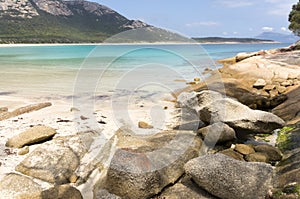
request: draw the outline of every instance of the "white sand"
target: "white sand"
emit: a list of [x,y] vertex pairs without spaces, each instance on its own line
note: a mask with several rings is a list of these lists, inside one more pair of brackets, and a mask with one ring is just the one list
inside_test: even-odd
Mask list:
[[[133,103],[129,104],[127,109],[126,106],[121,114],[121,110],[113,110],[109,100],[103,101],[96,101],[93,111],[69,111],[73,106],[72,100],[51,100],[52,106],[33,112],[25,114],[2,121],[0,121],[0,161],[2,165],[0,167],[0,180],[6,173],[15,172],[14,169],[27,155],[21,156],[17,155],[19,150],[5,147],[5,144],[9,138],[22,132],[27,129],[32,125],[45,125],[57,129],[57,133],[55,137],[75,134],[77,132],[88,130],[101,130],[105,138],[108,139],[112,137],[117,129],[123,125],[129,125],[133,132],[140,133],[156,133],[169,128],[174,125],[176,111],[174,107],[174,103],[165,101],[160,101],[157,103],[150,101],[140,100],[137,104]],[[11,111],[19,107],[30,104],[45,102],[45,100],[22,98],[18,97],[0,96],[0,107],[8,107],[9,111]],[[137,126],[139,121],[145,121],[155,126],[154,129],[149,130],[139,129]],[[118,121],[118,116],[122,115],[123,112],[128,113],[130,120]],[[154,120],[158,118],[164,121],[151,121],[151,114],[159,114],[163,117],[154,117]],[[30,146],[30,152],[31,152],[39,145]],[[10,150],[13,154],[6,154],[5,150]],[[60,120],[68,120],[71,122],[57,122]],[[86,117],[89,119],[83,120],[79,117],[82,116]],[[97,121],[103,121],[107,124],[101,124]],[[75,108],[84,109],[84,106]],[[101,151],[97,147],[95,150]],[[81,190],[84,185],[79,187]],[[168,107],[165,111],[164,107]],[[87,193],[82,193],[86,195]]]

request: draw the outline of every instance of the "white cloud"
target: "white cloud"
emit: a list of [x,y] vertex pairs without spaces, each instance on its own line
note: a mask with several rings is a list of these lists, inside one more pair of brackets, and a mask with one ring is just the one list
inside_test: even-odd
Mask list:
[[228,33],[226,32],[221,33],[224,35],[228,35]]
[[271,32],[275,29],[272,27],[263,27],[262,30],[267,32]]
[[288,31],[287,28],[283,27],[281,27],[281,30],[284,31]]
[[235,31],[236,32],[233,32],[234,35],[238,35],[239,33]]
[[270,3],[275,3],[282,2],[282,0],[265,0],[265,2]]
[[290,13],[293,4],[298,3],[294,1],[296,0],[283,0],[285,1],[279,0],[265,0],[265,2],[270,4],[270,8],[268,12],[269,15],[286,16]]
[[201,22],[194,22],[186,24],[187,27],[194,27],[209,26],[218,26],[219,24],[218,22],[210,21],[205,21]]
[[254,5],[254,2],[253,2],[246,0],[238,0],[240,1],[232,0],[217,0],[216,4],[217,3],[219,5],[224,6],[228,8],[232,8],[245,7]]

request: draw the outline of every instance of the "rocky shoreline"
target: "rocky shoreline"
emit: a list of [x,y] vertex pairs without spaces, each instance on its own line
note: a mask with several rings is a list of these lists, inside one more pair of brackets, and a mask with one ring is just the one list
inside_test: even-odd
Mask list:
[[[7,174],[0,180],[0,198],[96,198],[163,198],[167,199],[180,198],[210,199],[215,198],[231,199],[236,198],[272,198],[276,199],[293,198],[300,198],[300,91],[300,53],[296,44],[288,48],[239,54],[235,57],[220,61],[224,66],[211,74],[207,79],[175,93],[176,102],[174,110],[178,113],[177,122],[168,129],[149,135],[140,135],[125,126],[120,128],[105,142],[96,142],[103,136],[100,130],[89,130],[66,135],[57,135],[57,129],[42,125],[35,125],[6,140],[6,152],[18,152],[21,157],[13,172]],[[25,113],[49,108],[50,103],[29,106],[10,112],[5,107],[0,109],[0,120],[12,120]],[[153,126],[140,122],[139,127],[153,128]],[[71,111],[77,111],[75,106]],[[83,121],[88,118],[80,117]]]

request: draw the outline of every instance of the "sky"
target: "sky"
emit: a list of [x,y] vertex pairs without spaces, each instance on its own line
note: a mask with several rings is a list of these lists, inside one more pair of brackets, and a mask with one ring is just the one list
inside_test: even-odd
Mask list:
[[138,19],[157,27],[163,28],[191,37],[221,36],[224,37],[253,37],[258,35],[263,32],[270,31],[289,34],[288,25],[288,16],[293,4],[297,4],[298,0],[184,0],[129,0],[125,1],[103,0],[92,0],[105,5],[118,12],[129,19]]

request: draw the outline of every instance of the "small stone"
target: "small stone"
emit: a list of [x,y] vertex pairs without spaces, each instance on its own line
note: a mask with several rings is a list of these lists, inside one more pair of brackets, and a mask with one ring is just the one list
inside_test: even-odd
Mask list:
[[72,174],[69,179],[69,182],[72,183],[76,183],[77,179],[78,181],[78,176],[76,174]]
[[90,119],[84,116],[80,116],[81,121],[82,120],[85,120]]
[[167,110],[169,108],[166,106],[165,105],[164,110]]
[[253,85],[254,88],[258,88],[259,89],[264,87],[265,85],[266,87],[266,81],[263,79],[258,79]]
[[286,87],[282,86],[278,86],[277,89],[278,93],[282,94],[287,90]]
[[227,149],[220,152],[218,153],[221,153],[227,156],[237,160],[244,161],[243,155],[237,152],[230,148],[231,149]]
[[74,107],[73,106],[70,110],[70,112],[75,112],[80,111],[80,110]]
[[23,148],[19,150],[18,155],[24,155],[28,153],[29,153],[29,146],[27,146],[23,147]]
[[278,94],[279,94],[277,90],[272,90],[268,93],[270,93],[270,98],[272,98],[278,96]]
[[194,82],[200,82],[201,79],[197,77],[195,79],[194,77]]
[[270,91],[276,88],[276,86],[274,85],[266,85],[263,89],[266,91]]
[[8,108],[6,107],[1,107],[0,109],[0,113],[8,112]]
[[144,129],[152,129],[153,127],[153,126],[145,122],[141,121],[138,123],[138,127]]
[[289,87],[287,86],[292,86],[293,85],[293,81],[289,80],[283,82],[282,81],[281,86]]
[[244,155],[249,155],[247,154],[255,153],[255,150],[249,145],[241,144],[237,144],[235,148],[235,152],[236,151]]
[[267,155],[263,153],[257,152],[258,153],[254,153],[246,155],[245,160],[249,162],[265,162],[265,163],[269,162],[269,159]]
[[197,83],[193,81],[194,82],[189,82],[186,84],[194,85]]

